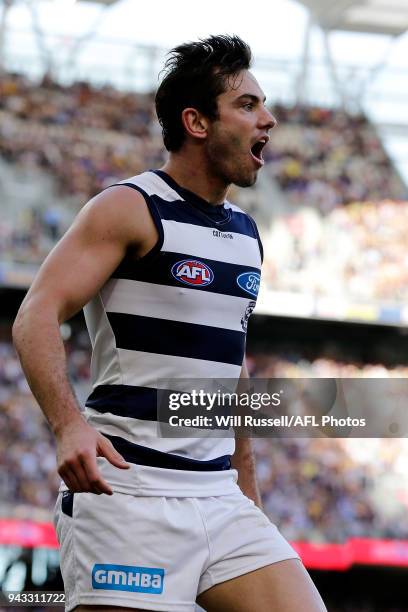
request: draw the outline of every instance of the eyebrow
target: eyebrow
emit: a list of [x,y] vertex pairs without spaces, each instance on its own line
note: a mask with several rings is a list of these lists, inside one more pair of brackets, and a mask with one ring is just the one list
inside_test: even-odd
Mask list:
[[[236,98],[236,101],[238,101],[244,98],[248,98],[253,102],[258,103],[261,99],[257,96],[252,94],[246,93],[245,93]],[[266,99],[265,95],[262,100],[263,104],[264,102],[265,104]]]

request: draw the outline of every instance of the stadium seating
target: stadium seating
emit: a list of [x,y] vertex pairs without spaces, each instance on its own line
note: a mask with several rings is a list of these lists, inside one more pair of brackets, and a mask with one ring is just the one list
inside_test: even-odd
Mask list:
[[299,106],[288,108],[279,105],[274,107],[273,111],[279,122],[279,128],[272,133],[271,142],[267,155],[269,172],[274,176],[286,194],[293,210],[298,206],[310,206],[326,214],[341,204],[357,201],[372,200],[376,201],[388,198],[397,200],[406,197],[406,188],[394,169],[391,160],[384,149],[373,125],[362,115],[352,115],[341,110]]
[[405,302],[408,295],[408,266],[405,250],[405,228],[408,217],[408,203],[385,200],[381,202],[357,202],[336,208],[324,216],[314,209],[307,207],[287,216],[275,219],[269,232],[264,238],[266,258],[263,274],[263,279],[271,289],[320,296],[328,296],[340,299],[345,298],[374,303],[393,304]]

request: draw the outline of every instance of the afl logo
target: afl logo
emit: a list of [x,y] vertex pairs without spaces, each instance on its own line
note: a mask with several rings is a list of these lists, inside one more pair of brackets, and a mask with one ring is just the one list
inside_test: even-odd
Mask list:
[[200,261],[187,259],[187,260],[180,261],[174,264],[171,270],[173,277],[186,284],[198,287],[202,287],[210,284],[214,278],[214,273],[207,265]]
[[246,272],[239,275],[236,280],[239,287],[252,296],[257,297],[259,289],[260,281],[260,274],[256,272]]

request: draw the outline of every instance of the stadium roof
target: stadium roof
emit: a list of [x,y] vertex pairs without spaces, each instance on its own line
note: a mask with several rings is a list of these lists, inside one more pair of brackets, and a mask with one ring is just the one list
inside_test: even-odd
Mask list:
[[308,8],[321,27],[326,30],[339,30],[374,33],[398,36],[405,32],[408,28],[408,0],[337,0],[328,2],[327,0],[297,0]]

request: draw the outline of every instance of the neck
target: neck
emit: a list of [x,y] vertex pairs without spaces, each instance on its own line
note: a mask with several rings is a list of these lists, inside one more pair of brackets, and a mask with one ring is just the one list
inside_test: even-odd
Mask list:
[[215,206],[222,204],[226,197],[229,187],[225,182],[214,174],[210,169],[205,160],[191,152],[183,151],[184,152],[171,153],[167,162],[162,166],[161,170],[165,172],[182,187],[196,194],[211,204]]

